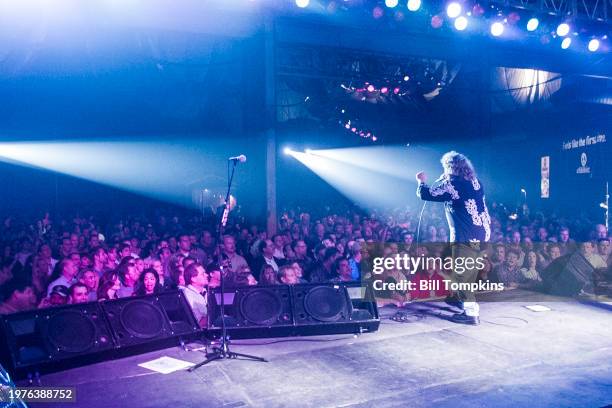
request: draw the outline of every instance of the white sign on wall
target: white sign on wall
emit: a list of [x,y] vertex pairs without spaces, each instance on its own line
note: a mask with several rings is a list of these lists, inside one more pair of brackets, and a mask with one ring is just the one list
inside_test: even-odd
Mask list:
[[549,198],[550,194],[550,156],[542,156],[541,159],[541,198]]

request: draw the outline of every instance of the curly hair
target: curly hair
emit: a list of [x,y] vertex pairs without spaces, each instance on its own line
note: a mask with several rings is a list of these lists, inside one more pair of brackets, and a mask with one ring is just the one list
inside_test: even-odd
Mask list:
[[441,163],[444,169],[444,173],[447,175],[452,175],[462,177],[467,180],[472,180],[476,178],[476,174],[473,166],[470,160],[466,156],[455,151],[451,151],[444,154],[441,159]]

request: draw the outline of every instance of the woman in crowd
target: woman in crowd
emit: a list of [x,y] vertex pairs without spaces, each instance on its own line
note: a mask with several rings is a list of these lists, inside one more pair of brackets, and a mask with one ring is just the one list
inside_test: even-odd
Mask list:
[[538,257],[535,251],[529,250],[525,259],[524,267],[519,270],[525,278],[531,285],[536,286],[542,283],[542,279],[538,267],[537,260],[538,262]]
[[111,270],[104,273],[104,274],[100,280],[98,288],[97,297],[98,300],[109,300],[118,299],[117,291],[121,288],[121,282],[119,276],[117,272]]
[[149,269],[144,270],[139,279],[137,283],[134,295],[138,296],[156,294],[162,292],[163,288],[160,282],[159,276],[156,270],[152,268],[147,268]]
[[262,285],[275,285],[279,284],[278,278],[277,275],[272,266],[266,264],[262,266],[262,269],[260,273],[260,279],[259,284]]
[[49,261],[41,256],[36,256],[33,261],[32,270],[32,286],[35,292],[38,297],[46,295],[47,291],[47,286],[49,282]]

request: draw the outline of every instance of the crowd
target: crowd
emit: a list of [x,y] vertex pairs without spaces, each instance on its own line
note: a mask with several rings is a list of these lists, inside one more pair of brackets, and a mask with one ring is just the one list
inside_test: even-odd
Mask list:
[[[422,254],[428,246],[417,246],[415,242],[432,243],[448,241],[448,231],[441,207],[431,206],[424,214],[417,232],[419,210],[406,208],[389,211],[364,211],[354,208],[317,213],[298,208],[284,212],[278,221],[278,233],[271,235],[257,223],[249,223],[238,214],[233,214],[219,242],[215,240],[217,219],[213,213],[203,217],[200,213],[178,210],[153,214],[105,218],[81,215],[52,217],[48,214],[37,221],[7,217],[0,227],[0,313],[9,313],[36,308],[151,294],[177,287],[183,290],[198,319],[205,323],[206,301],[202,295],[209,288],[219,286],[222,272],[226,286],[263,285],[354,281],[369,276],[372,247],[382,245],[384,254]],[[503,282],[510,286],[536,286],[542,280],[541,271],[557,257],[579,250],[595,268],[608,268],[611,262],[610,239],[605,227],[583,218],[568,219],[540,213],[530,214],[525,207],[523,215],[510,214],[503,206],[492,204],[491,209],[491,244],[485,267],[480,272],[479,279]],[[432,268],[407,277],[399,271],[385,271],[385,280],[416,279],[443,279],[446,272]],[[391,299],[398,302],[449,294],[442,290],[420,291],[388,293]]]

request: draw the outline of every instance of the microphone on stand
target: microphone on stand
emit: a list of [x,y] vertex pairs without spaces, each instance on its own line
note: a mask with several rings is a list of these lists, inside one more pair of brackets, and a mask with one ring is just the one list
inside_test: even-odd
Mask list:
[[247,157],[243,154],[241,154],[241,155],[233,157],[228,158],[228,161],[239,162],[243,163],[247,161]]

